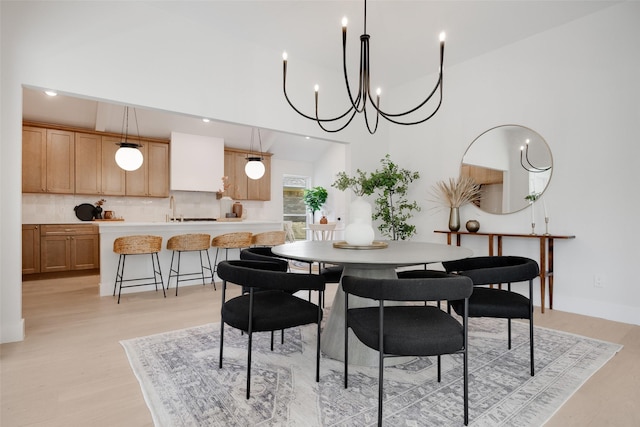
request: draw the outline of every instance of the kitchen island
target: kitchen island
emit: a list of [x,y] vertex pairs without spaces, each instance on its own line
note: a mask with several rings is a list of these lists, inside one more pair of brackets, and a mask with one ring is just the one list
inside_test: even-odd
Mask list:
[[[230,232],[248,231],[254,234],[267,231],[282,230],[283,226],[282,221],[271,221],[247,220],[245,221],[214,221],[156,222],[100,221],[95,223],[99,225],[100,241],[100,296],[112,295],[119,256],[113,252],[113,244],[116,238],[124,236],[137,235],[154,235],[163,237],[163,250],[158,254],[164,283],[166,287],[169,273],[172,251],[166,249],[166,243],[169,238],[178,234],[199,233],[207,233],[213,237]],[[127,277],[148,277],[153,275],[149,255],[127,257],[125,273]],[[181,260],[181,271],[199,271],[200,267],[198,254],[184,254]],[[155,291],[153,286],[123,289],[123,293],[147,291]],[[201,280],[195,279],[193,281],[181,282],[180,287],[202,284]],[[229,259],[238,259],[238,251],[229,251]],[[211,263],[214,264],[215,251],[212,247],[210,252]],[[175,279],[170,286],[175,288]],[[219,256],[225,257],[222,251]]]

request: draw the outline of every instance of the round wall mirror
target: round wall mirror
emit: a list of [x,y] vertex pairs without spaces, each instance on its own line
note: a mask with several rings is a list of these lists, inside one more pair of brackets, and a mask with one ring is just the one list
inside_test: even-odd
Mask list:
[[481,134],[470,144],[462,158],[461,175],[473,178],[481,187],[481,199],[475,204],[483,211],[496,214],[506,214],[516,212],[529,206],[528,196],[540,197],[547,187],[551,179],[553,164],[551,152],[545,140],[536,132],[526,127],[517,125],[501,125],[488,130]]

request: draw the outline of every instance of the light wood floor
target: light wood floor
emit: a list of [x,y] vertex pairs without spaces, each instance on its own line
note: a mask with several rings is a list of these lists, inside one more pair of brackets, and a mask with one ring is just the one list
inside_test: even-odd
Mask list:
[[[1,345],[1,414],[0,423],[2,427],[25,426],[151,426],[152,421],[138,384],[131,370],[120,340],[189,327],[219,320],[221,291],[201,286],[182,287],[177,298],[172,290],[164,300],[161,293],[147,292],[124,296],[119,306],[112,297],[98,297],[98,276],[23,282],[23,314],[26,321],[26,339],[22,342]],[[590,379],[557,413],[547,426],[640,426],[640,327],[588,317],[548,310],[545,314],[536,313],[535,324],[623,344],[625,348]]]

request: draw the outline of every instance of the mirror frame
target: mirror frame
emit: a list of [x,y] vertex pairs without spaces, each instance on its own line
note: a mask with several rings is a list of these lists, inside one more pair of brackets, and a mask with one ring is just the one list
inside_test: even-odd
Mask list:
[[[554,166],[553,158],[551,150],[547,142],[539,133],[528,127],[516,124],[503,124],[491,128],[483,132],[474,139],[465,151],[462,157],[460,165],[460,172],[461,176],[471,176],[478,180],[485,182],[480,182],[481,186],[495,184],[503,182],[505,174],[514,169],[495,167],[497,168],[482,167],[471,169],[475,164],[465,163],[465,159],[474,145],[478,143],[490,133],[507,128],[518,128],[523,132],[522,141],[518,140],[514,141],[510,140],[508,136],[500,136],[505,143],[509,144],[509,149],[512,145],[515,147],[514,152],[521,151],[520,147],[525,145],[525,139],[531,139],[531,147],[538,147],[536,150],[540,156],[541,147],[546,148],[546,152],[542,153],[546,161],[548,155],[548,176],[542,190],[538,192],[540,198],[547,189],[552,178]],[[530,204],[524,197],[529,194],[529,188],[528,183],[532,173],[539,173],[530,171],[527,175],[520,174],[520,185],[524,179],[527,183],[527,189],[522,198],[522,202],[507,211],[501,211],[499,212],[483,209],[480,202],[475,203],[478,208],[484,212],[499,215],[503,215],[515,213],[526,209]],[[525,168],[520,165],[520,158],[513,159],[511,153],[505,152],[502,161],[507,163],[518,165],[518,171]],[[504,197],[500,190],[500,198],[502,205],[501,209],[504,209]],[[476,149],[483,146],[479,144]],[[512,200],[518,201],[517,197]],[[520,195],[521,191],[516,193]]]

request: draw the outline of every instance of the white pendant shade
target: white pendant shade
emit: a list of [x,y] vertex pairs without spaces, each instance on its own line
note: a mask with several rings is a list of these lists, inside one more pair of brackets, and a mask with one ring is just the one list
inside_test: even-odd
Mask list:
[[245,172],[248,177],[255,180],[260,179],[264,175],[265,171],[265,167],[261,160],[249,160],[245,166]]
[[129,147],[121,146],[116,152],[115,156],[115,160],[119,167],[127,171],[134,171],[140,168],[143,163],[143,156],[138,148]]

